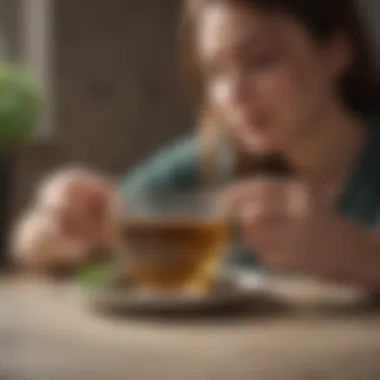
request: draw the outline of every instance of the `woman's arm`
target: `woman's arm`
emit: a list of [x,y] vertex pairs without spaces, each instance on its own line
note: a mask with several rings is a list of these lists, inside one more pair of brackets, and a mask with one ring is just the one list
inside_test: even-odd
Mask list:
[[[11,248],[13,256],[18,262],[28,267],[47,269],[57,266],[76,266],[88,257],[89,250],[97,243],[82,234],[92,229],[94,208],[99,209],[100,204],[107,205],[106,194],[94,205],[90,201],[99,191],[108,186],[108,181],[100,175],[84,169],[77,169],[73,168],[57,172],[47,179],[37,190],[37,196],[29,211],[25,212],[16,225],[13,232]],[[122,184],[122,192],[128,195],[165,191],[173,191],[199,187],[200,181],[198,158],[198,146],[195,138],[190,137],[181,140],[162,150],[126,176]],[[96,226],[107,225],[107,220],[99,220]],[[81,195],[80,199],[73,199],[74,194]],[[68,189],[74,188],[78,190],[74,192]]]
[[380,287],[380,238],[375,229],[346,219],[339,215],[329,201],[311,191],[296,180],[270,179],[262,179],[234,186],[226,196],[226,201],[240,213],[247,243],[256,250],[261,261],[270,267],[282,270],[293,270],[333,281],[349,283],[362,286],[372,290]]

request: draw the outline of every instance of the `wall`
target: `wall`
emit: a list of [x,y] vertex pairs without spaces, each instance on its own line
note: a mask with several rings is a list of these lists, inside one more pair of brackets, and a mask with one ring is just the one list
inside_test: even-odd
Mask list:
[[[54,88],[56,108],[56,121],[53,127],[52,142],[35,144],[23,151],[17,163],[15,201],[15,213],[27,202],[34,185],[45,173],[64,163],[79,163],[84,162],[113,173],[122,173],[162,145],[189,130],[192,126],[180,86],[176,60],[177,48],[177,27],[180,2],[176,0],[127,0],[54,0],[53,29],[55,44],[52,52],[54,59]],[[13,21],[20,20],[12,0],[0,0],[0,5],[13,10]],[[13,33],[12,45],[15,49],[14,56],[20,55],[20,42]],[[9,18],[6,24],[9,31],[12,24]]]
[[14,59],[18,59],[20,54],[21,43],[20,38],[20,22],[19,12],[21,0],[0,0],[0,56]]
[[71,160],[88,162],[96,166],[115,172],[123,171],[167,141],[189,129],[191,125],[181,93],[176,57],[177,45],[177,22],[180,2],[176,0],[106,0],[58,0],[55,13],[56,31],[57,83],[58,117],[57,121],[59,141],[63,143]]

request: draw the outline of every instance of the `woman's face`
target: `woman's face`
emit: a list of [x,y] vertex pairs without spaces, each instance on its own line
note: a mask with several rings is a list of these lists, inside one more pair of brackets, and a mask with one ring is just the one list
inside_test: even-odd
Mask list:
[[197,33],[197,51],[210,102],[232,131],[250,150],[257,152],[281,151],[289,145],[313,132],[317,119],[323,118],[337,98],[335,91],[337,78],[347,63],[348,55],[341,44],[332,42],[323,46],[315,42],[304,27],[289,16],[218,3],[206,6],[200,18]]

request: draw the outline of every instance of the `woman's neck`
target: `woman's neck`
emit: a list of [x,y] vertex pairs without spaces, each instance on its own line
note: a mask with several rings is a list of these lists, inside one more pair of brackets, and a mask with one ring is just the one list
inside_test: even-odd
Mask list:
[[306,137],[302,137],[295,143],[283,152],[294,171],[309,184],[315,186],[339,186],[346,178],[352,170],[366,140],[367,130],[364,125],[363,121],[340,109],[337,109],[320,118],[311,128],[315,131]]

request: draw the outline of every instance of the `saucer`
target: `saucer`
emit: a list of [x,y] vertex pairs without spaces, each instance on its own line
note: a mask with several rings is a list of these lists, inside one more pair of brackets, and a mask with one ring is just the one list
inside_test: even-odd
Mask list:
[[163,292],[145,291],[138,288],[132,283],[127,281],[121,286],[109,285],[103,288],[91,289],[82,288],[81,292],[86,305],[93,309],[104,311],[108,311],[128,313],[182,313],[201,312],[224,311],[232,311],[252,306],[266,294],[266,277],[264,273],[257,271],[230,270],[220,274],[214,281],[210,289],[206,292],[196,294],[181,292]]

